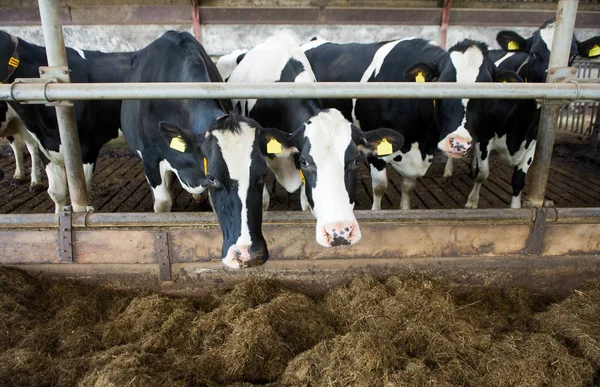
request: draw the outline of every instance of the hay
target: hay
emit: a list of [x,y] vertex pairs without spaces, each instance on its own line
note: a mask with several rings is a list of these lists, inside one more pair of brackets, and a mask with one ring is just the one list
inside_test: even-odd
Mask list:
[[249,386],[255,384],[267,385],[398,386],[406,385],[467,386],[593,385],[598,382],[600,324],[600,286],[579,291],[555,304],[523,290],[473,289],[453,297],[444,285],[419,276],[391,277],[383,282],[365,274],[317,299],[287,290],[275,281],[251,280],[239,284],[230,291],[216,291],[197,299],[173,298],[141,291],[126,292],[69,281],[54,282],[33,278],[17,270],[0,268],[0,385],[57,385],[132,386],[162,385]]

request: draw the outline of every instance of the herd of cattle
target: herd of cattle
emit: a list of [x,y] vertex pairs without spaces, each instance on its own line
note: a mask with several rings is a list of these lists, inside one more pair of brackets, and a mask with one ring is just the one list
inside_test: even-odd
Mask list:
[[[535,100],[457,99],[304,99],[75,101],[75,112],[88,191],[100,148],[122,130],[130,147],[140,154],[157,212],[171,211],[172,201],[170,190],[175,175],[186,190],[196,196],[208,189],[223,232],[222,262],[234,268],[256,265],[268,260],[268,250],[262,232],[262,215],[270,200],[264,182],[269,169],[288,193],[301,189],[301,209],[310,209],[317,220],[316,241],[325,247],[354,244],[362,238],[353,210],[358,167],[364,160],[370,164],[373,190],[373,209],[379,209],[387,185],[386,164],[403,176],[401,209],[410,209],[410,196],[418,178],[426,173],[438,148],[448,157],[444,176],[452,176],[452,158],[463,158],[474,148],[475,183],[465,207],[477,209],[480,187],[489,174],[489,154],[494,149],[514,168],[512,208],[520,208],[525,176],[533,160],[540,110]],[[489,50],[485,44],[465,39],[446,51],[430,41],[414,38],[365,44],[338,44],[315,38],[301,46],[287,35],[275,36],[249,50],[237,50],[213,63],[200,43],[186,32],[169,31],[140,51],[127,53],[107,53],[66,48],[72,82],[224,82],[234,83],[279,82],[544,82],[554,33],[554,21],[547,21],[527,40],[513,31],[501,31],[496,38],[503,50]],[[38,105],[0,102],[0,136],[8,137],[16,158],[15,181],[25,179],[22,148],[25,143],[32,158],[31,190],[41,189],[38,167],[43,161],[48,179],[48,191],[58,213],[66,206],[67,182],[54,108]],[[11,84],[16,78],[38,78],[40,66],[47,66],[45,49],[0,31],[0,81]],[[574,38],[570,58],[600,56],[600,36],[581,42]]]

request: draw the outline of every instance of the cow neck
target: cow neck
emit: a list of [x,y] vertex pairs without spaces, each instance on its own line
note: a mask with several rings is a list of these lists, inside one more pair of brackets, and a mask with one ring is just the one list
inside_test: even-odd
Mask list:
[[6,77],[0,83],[4,83],[11,78],[14,73],[19,66],[20,63],[18,49],[19,42],[17,38],[12,35],[10,35],[11,41],[12,41],[14,45],[14,49],[12,54],[8,61],[8,73]]

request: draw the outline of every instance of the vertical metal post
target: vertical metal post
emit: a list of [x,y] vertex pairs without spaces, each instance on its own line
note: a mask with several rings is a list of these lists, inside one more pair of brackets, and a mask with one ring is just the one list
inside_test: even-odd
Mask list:
[[[542,109],[535,154],[535,158],[531,168],[530,181],[529,200],[532,207],[543,207],[555,138],[555,130],[561,106],[560,102],[544,102]],[[568,66],[568,62],[572,40],[578,4],[578,0],[560,0],[558,4],[553,42],[549,61],[547,82],[554,82],[553,75],[557,68]]]
[[[70,197],[73,211],[78,212],[85,212],[89,202],[86,187],[82,161],[81,151],[74,110],[73,106],[56,106],[56,114],[59,130],[62,151],[65,164]],[[58,0],[39,0],[39,8],[45,43],[48,62],[49,67],[59,66],[64,67],[68,66],[63,34],[58,5]],[[67,70],[65,76],[60,78],[66,81],[70,82]]]

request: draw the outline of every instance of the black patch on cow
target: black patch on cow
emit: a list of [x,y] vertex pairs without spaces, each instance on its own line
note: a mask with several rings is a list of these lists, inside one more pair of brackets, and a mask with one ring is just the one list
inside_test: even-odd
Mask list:
[[358,168],[360,164],[363,160],[363,157],[358,148],[354,142],[350,142],[344,153],[344,179],[346,191],[348,192],[349,200],[350,204],[354,204],[356,200],[356,184]]
[[278,82],[294,82],[298,75],[305,71],[304,65],[296,59],[290,58],[282,70]]
[[368,162],[379,171],[381,171],[385,169],[387,163],[382,159],[376,156],[370,155],[367,158]]
[[8,105],[7,102],[3,101],[0,101],[0,126],[2,126],[5,122],[7,118]]
[[[317,183],[318,175],[317,167],[314,160],[310,154],[311,146],[310,140],[305,137],[304,141],[304,145],[301,153],[296,159],[297,164],[297,168],[302,170],[304,176],[305,182],[305,190],[307,199],[310,206],[314,209],[314,202],[312,192],[315,187]],[[307,160],[309,164],[309,168],[302,167],[300,159],[303,158]]]
[[10,144],[11,142],[11,145],[14,141],[14,137],[13,136],[10,136],[6,137]]
[[532,158],[530,157],[527,162],[528,165],[531,165],[532,161]]
[[397,162],[398,162],[402,161],[402,157],[403,159],[402,155],[398,154],[399,155],[395,156],[393,160]]
[[514,170],[512,180],[513,196],[518,196],[522,191],[524,187],[526,174],[523,170],[518,167],[515,167]]
[[236,64],[239,64],[243,59],[246,55],[246,53],[243,53],[239,55],[236,59]]

